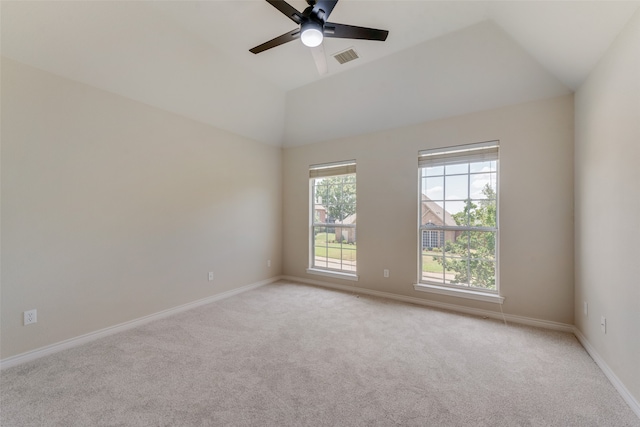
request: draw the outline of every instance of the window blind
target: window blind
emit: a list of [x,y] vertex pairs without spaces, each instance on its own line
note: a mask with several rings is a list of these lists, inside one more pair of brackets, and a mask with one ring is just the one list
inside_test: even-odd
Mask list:
[[456,164],[480,161],[487,161],[498,160],[498,155],[499,141],[490,141],[488,142],[477,143],[427,150],[419,151],[418,164],[419,167],[430,167]]
[[311,165],[309,169],[309,178],[318,178],[331,176],[351,174],[356,173],[356,160],[350,160],[348,161],[336,162],[323,164]]

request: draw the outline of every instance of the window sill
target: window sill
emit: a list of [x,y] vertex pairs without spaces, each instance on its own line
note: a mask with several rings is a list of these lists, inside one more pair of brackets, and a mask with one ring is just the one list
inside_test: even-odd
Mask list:
[[503,304],[505,298],[497,294],[493,294],[484,292],[462,289],[457,289],[441,286],[420,283],[418,284],[414,284],[414,289],[417,291],[432,293],[456,297],[464,298],[493,303]]
[[334,271],[325,270],[309,268],[305,271],[309,274],[319,275],[329,277],[345,280],[354,281],[358,281],[358,276],[355,274],[346,273]]

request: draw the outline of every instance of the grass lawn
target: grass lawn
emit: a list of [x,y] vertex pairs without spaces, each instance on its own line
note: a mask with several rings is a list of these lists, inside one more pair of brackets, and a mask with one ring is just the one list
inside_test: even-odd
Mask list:
[[[422,263],[422,271],[425,272],[438,273],[442,273],[442,265],[436,261],[433,257],[437,256],[441,257],[443,252],[429,251],[424,250],[422,253],[423,258]],[[446,273],[455,274],[455,271],[447,270]]]
[[356,244],[326,243],[335,241],[335,233],[318,233],[315,238],[315,246],[314,251],[316,256],[349,261],[356,261]]

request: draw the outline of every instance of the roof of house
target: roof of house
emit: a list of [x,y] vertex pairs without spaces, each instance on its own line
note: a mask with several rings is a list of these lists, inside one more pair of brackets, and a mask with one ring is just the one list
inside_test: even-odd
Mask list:
[[444,210],[444,225],[449,226],[455,226],[458,224],[453,217],[449,212],[445,210],[439,205],[423,194],[422,197],[422,203],[426,208],[426,210],[423,210],[423,218],[426,214],[427,210],[432,212],[436,215],[441,218],[443,217],[442,211]]
[[348,225],[355,224],[356,222],[356,213],[353,213],[345,218],[343,221],[336,221],[336,224]]

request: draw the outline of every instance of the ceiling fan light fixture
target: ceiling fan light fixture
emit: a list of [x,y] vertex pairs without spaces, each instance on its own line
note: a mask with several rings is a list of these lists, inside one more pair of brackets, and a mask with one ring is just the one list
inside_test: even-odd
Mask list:
[[284,0],[265,0],[272,6],[292,21],[298,26],[295,30],[287,32],[249,50],[252,54],[256,54],[298,39],[306,46],[313,48],[312,52],[321,50],[324,36],[331,38],[367,40],[385,41],[390,31],[336,23],[326,21],[339,0],[306,0],[309,5],[302,13]]
[[310,20],[302,24],[301,29],[301,33],[300,37],[303,44],[308,47],[317,47],[322,43],[323,39],[323,30],[322,25]]

